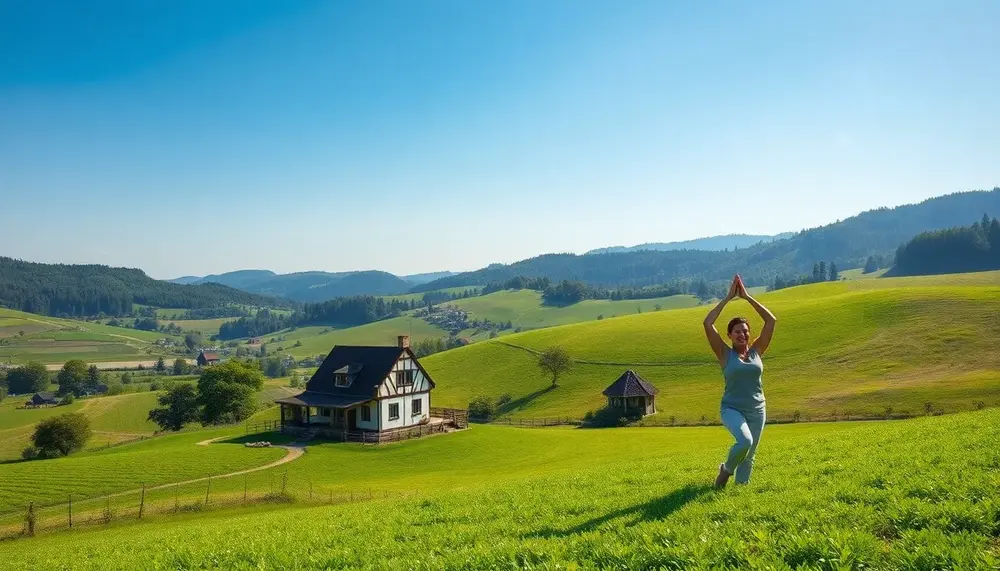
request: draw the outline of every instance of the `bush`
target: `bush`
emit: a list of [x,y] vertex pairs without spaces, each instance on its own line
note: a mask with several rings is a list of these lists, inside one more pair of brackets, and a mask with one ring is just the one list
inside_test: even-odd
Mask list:
[[122,373],[121,378],[121,382],[124,384],[131,384],[133,381],[133,377],[131,373],[126,371],[126,372]]
[[34,445],[43,457],[55,457],[68,455],[75,451],[82,449],[92,434],[87,417],[80,413],[66,413],[61,415],[43,420],[37,424],[32,439]]
[[485,396],[477,396],[468,404],[468,412],[470,417],[489,420],[493,418],[496,414],[496,405],[492,400]]
[[513,398],[509,393],[505,393],[497,398],[496,403],[497,408],[499,409],[507,405],[512,402]]
[[120,395],[124,393],[124,385],[119,382],[109,382],[107,385],[108,389],[106,395],[111,396]]
[[71,394],[65,394],[67,395],[63,396],[59,403],[61,405],[68,405],[73,404],[74,400],[75,402],[75,397]]
[[22,459],[27,460],[33,460],[39,458],[40,454],[39,450],[33,445],[30,445],[23,450],[21,455]]
[[161,386],[159,381],[153,380],[149,385],[149,390],[154,392],[157,391],[161,390]]

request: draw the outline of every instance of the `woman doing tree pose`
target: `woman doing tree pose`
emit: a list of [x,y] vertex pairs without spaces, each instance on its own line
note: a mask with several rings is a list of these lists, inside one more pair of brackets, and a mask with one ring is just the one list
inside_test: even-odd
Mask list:
[[[776,321],[775,316],[749,294],[740,276],[735,275],[728,294],[704,319],[704,328],[710,345],[720,364],[725,382],[725,390],[721,400],[720,415],[723,423],[735,439],[726,459],[720,466],[715,483],[717,488],[723,488],[734,473],[736,484],[748,483],[752,471],[755,455],[766,418],[762,379],[763,363],[761,358],[771,341]],[[760,336],[751,342],[749,324],[744,317],[735,317],[728,323],[727,332],[732,345],[728,345],[723,341],[714,324],[727,303],[737,297],[745,299],[765,321]]]

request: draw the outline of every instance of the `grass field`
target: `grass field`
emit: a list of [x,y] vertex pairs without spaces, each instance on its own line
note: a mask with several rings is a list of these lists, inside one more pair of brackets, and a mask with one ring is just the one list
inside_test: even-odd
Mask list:
[[664,309],[672,309],[697,306],[697,299],[690,295],[682,295],[651,299],[614,301],[606,300],[586,300],[572,305],[560,307],[543,305],[541,293],[533,290],[508,290],[493,293],[483,296],[454,301],[449,303],[472,313],[475,319],[488,319],[492,321],[510,321],[516,326],[531,329],[574,323],[631,314],[656,311],[657,305]]
[[766,428],[751,485],[715,491],[708,487],[730,440],[721,428],[540,430],[477,426],[462,433],[378,448],[338,445],[315,447],[287,469],[361,491],[367,486],[413,491],[417,497],[370,501],[340,506],[275,509],[271,507],[164,517],[147,523],[48,535],[0,544],[0,567],[107,569],[113,568],[476,569],[532,568],[537,569],[736,569],[993,569],[1000,558],[1000,450],[992,444],[1000,437],[1000,409],[899,421],[774,426]]
[[100,451],[79,453],[67,457],[50,460],[0,464],[0,513],[20,509],[32,500],[41,505],[65,502],[70,493],[80,498],[136,488],[144,483],[149,486],[204,476],[224,473],[276,460],[286,453],[280,449],[250,449],[238,444],[217,443],[211,446],[196,446],[195,443],[212,437],[232,434],[239,429],[227,428],[216,430],[205,430],[166,436]]
[[[317,326],[300,327],[295,330],[271,334],[264,337],[280,336],[285,338],[282,342],[268,344],[271,351],[277,350],[277,344],[284,348],[284,352],[298,358],[326,354],[337,344],[360,345],[396,345],[398,335],[410,335],[414,343],[426,338],[448,337],[448,333],[437,327],[432,325],[421,319],[404,316],[353,327],[339,329],[335,327]],[[297,341],[303,344],[299,347],[294,346]]]
[[153,348],[152,342],[163,338],[180,339],[163,333],[108,326],[104,324],[45,317],[12,310],[0,309],[0,361],[8,360],[18,363],[34,360],[47,364],[62,363],[70,359],[81,359],[90,362],[125,361],[146,360],[157,353]]
[[[419,293],[385,296],[379,296],[388,301],[393,300],[408,301],[412,300],[419,301],[424,297],[425,292]],[[482,288],[479,286],[470,286],[466,287],[460,287],[446,288],[425,293],[444,293],[451,294],[453,293],[460,294],[468,290],[478,291]]]
[[[970,410],[978,400],[988,405],[1000,405],[1000,355],[995,350],[995,340],[1000,334],[1000,271],[976,274],[842,281],[790,288],[758,296],[780,319],[772,345],[765,357],[765,387],[770,415],[789,418],[798,411],[803,418],[847,414],[922,413],[928,405],[934,410]],[[581,416],[604,405],[603,389],[630,367],[662,390],[657,396],[658,422],[673,416],[680,422],[717,418],[722,379],[700,325],[709,308],[703,307],[655,312],[525,332],[433,355],[421,360],[437,384],[434,405],[464,407],[477,394],[511,394],[515,416]],[[577,362],[555,389],[537,366],[534,353],[554,345],[563,345]],[[717,325],[722,331],[730,317],[739,314],[749,317],[754,331],[760,331],[761,321],[746,302],[739,300],[729,305]]]
[[215,319],[185,320],[161,320],[162,325],[173,324],[178,326],[184,331],[193,331],[201,333],[206,337],[220,333],[219,329],[222,324],[235,320],[235,318],[217,318]]

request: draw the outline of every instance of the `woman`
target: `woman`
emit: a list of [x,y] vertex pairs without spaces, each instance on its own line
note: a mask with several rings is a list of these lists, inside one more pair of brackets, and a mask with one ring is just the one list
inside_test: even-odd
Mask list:
[[[705,333],[721,367],[725,381],[725,390],[721,401],[720,414],[723,423],[735,439],[725,462],[721,464],[715,484],[717,488],[723,488],[734,473],[736,484],[748,483],[752,471],[755,455],[765,421],[765,401],[762,384],[763,364],[761,358],[771,341],[776,321],[775,316],[749,295],[740,276],[735,275],[728,294],[708,315],[704,321]],[[728,323],[727,331],[732,347],[723,341],[714,324],[726,304],[736,297],[744,298],[765,321],[760,336],[750,343],[750,329],[746,319],[737,316]]]

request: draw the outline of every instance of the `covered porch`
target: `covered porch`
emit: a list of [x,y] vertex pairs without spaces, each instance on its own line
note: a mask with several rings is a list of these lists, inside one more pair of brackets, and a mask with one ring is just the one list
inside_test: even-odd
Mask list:
[[299,432],[305,430],[344,431],[360,431],[377,430],[377,425],[372,427],[372,398],[360,396],[344,396],[307,392],[298,395],[276,400],[280,407],[280,424],[283,432]]

